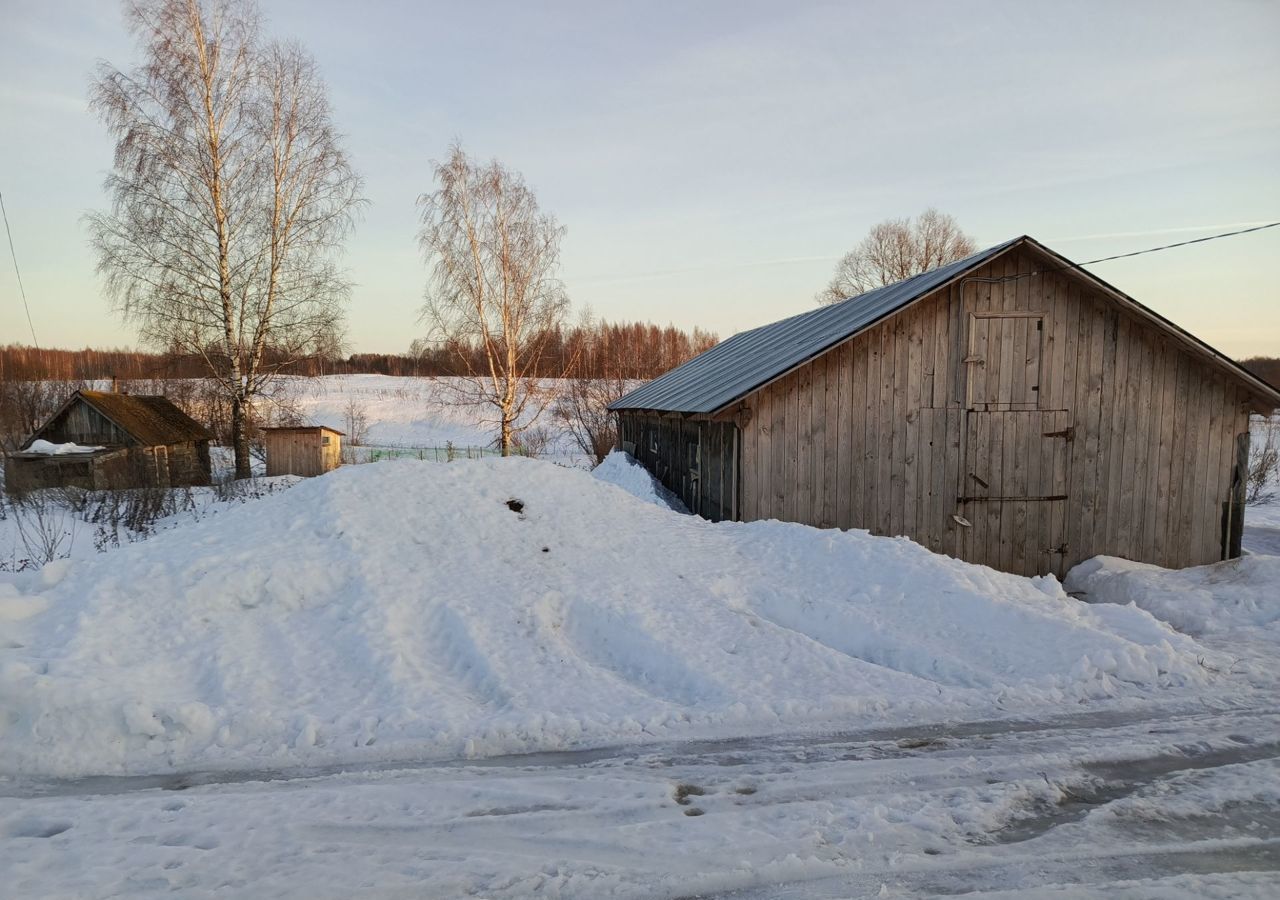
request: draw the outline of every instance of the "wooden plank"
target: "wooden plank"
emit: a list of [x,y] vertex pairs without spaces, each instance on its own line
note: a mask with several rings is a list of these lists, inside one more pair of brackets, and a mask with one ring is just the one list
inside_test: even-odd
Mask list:
[[1179,531],[1183,536],[1178,565],[1186,565],[1195,561],[1201,523],[1197,524],[1199,500],[1196,477],[1199,461],[1199,447],[1203,444],[1204,436],[1196,427],[1201,415],[1204,378],[1192,359],[1188,359],[1186,396],[1187,400],[1184,412],[1184,428],[1186,439],[1183,445],[1183,480],[1181,501],[1179,511]]
[[1013,343],[1010,380],[1010,392],[1007,399],[1010,408],[1024,408],[1034,402],[1034,395],[1027,377],[1032,342],[1031,333],[1035,327],[1033,319],[1006,319],[1006,325],[1011,331],[1008,337]]
[[933,407],[934,382],[936,378],[935,333],[940,308],[938,299],[934,298],[916,307],[920,322],[921,390],[919,401],[919,407]]
[[1164,558],[1158,560],[1161,564],[1172,565],[1176,559],[1184,558],[1189,544],[1189,536],[1182,528],[1182,505],[1185,499],[1184,483],[1187,436],[1186,430],[1189,399],[1189,357],[1183,352],[1177,351],[1174,360],[1174,381],[1173,426],[1170,432],[1170,455],[1168,501],[1168,512],[1164,524]]
[[1159,485],[1159,443],[1161,428],[1163,373],[1162,340],[1152,333],[1145,335],[1143,387],[1140,395],[1141,415],[1144,420],[1139,439],[1140,454],[1136,471],[1138,482],[1135,492],[1135,525],[1139,534],[1138,548],[1142,559],[1152,559],[1157,543],[1155,535]]
[[878,534],[887,535],[891,527],[892,488],[892,445],[895,423],[893,419],[894,349],[891,328],[886,325],[880,329],[881,346],[880,365],[879,403],[875,411],[877,454],[877,479],[873,486],[876,496],[877,517],[873,529]]
[[947,405],[944,431],[945,449],[942,493],[940,503],[940,523],[945,530],[941,551],[960,559],[963,549],[963,529],[951,516],[962,514],[961,506],[958,502],[960,477],[964,452],[962,445],[963,419],[965,412],[956,405]]
[[934,317],[934,344],[932,364],[934,368],[935,376],[932,383],[931,406],[937,408],[947,406],[950,395],[950,384],[954,377],[951,343],[951,323],[953,318],[954,292],[949,289],[940,293]]
[[1199,560],[1204,564],[1221,560],[1221,504],[1226,498],[1227,491],[1221,487],[1223,470],[1222,465],[1224,436],[1223,421],[1226,416],[1226,385],[1222,377],[1206,368],[1204,372],[1208,380],[1206,399],[1208,422],[1208,440],[1201,467],[1204,485],[1199,516],[1204,526]]
[[802,433],[799,464],[799,480],[802,486],[797,505],[797,521],[812,525],[818,525],[818,517],[815,512],[820,504],[817,465],[821,445],[818,430],[820,419],[819,397],[825,405],[825,395],[819,393],[818,381],[820,373],[818,364],[812,363],[802,370],[798,396]]
[[755,494],[751,501],[753,511],[749,521],[771,518],[772,505],[773,461],[773,439],[772,435],[775,395],[772,387],[757,392],[754,419],[756,434],[755,463],[757,483]]
[[800,418],[799,373],[792,373],[782,381],[786,386],[786,402],[784,420],[785,444],[784,464],[780,482],[782,518],[787,521],[798,521],[798,494],[797,485],[799,469],[801,433]]
[[838,485],[838,435],[840,422],[838,350],[826,353],[820,363],[823,368],[822,442],[818,449],[820,457],[820,468],[817,479],[820,486],[820,525],[825,528],[836,527],[836,516]]
[[928,524],[930,531],[929,547],[936,552],[944,553],[951,552],[947,539],[953,525],[950,516],[954,509],[955,493],[947,477],[950,465],[950,458],[954,452],[949,438],[948,421],[950,413],[947,407],[935,407],[932,411],[932,450],[930,468],[931,487]]
[[905,482],[909,456],[908,441],[909,436],[906,424],[909,413],[910,350],[909,317],[899,316],[894,319],[894,351],[893,414],[890,426],[893,435],[891,476],[892,496],[889,534],[896,536],[905,534],[905,517],[907,506]]
[[[898,419],[898,429],[905,431],[900,464],[902,475],[902,515],[900,525],[901,533],[914,538],[917,534],[917,523],[921,477],[918,468],[921,434],[920,414],[922,403],[924,373],[922,317],[917,306],[906,319],[903,337],[906,342],[905,405]],[[899,378],[899,391],[903,391],[903,379]]]
[[1104,368],[1105,387],[1103,396],[1105,429],[1101,449],[1105,455],[1103,475],[1105,510],[1102,530],[1104,546],[1114,553],[1124,539],[1120,533],[1121,486],[1126,406],[1123,400],[1127,382],[1129,355],[1127,351],[1129,323],[1127,318],[1113,312],[1110,316],[1111,333]]
[[1083,439],[1083,454],[1079,468],[1075,472],[1080,483],[1076,491],[1077,501],[1074,507],[1079,511],[1073,518],[1077,528],[1071,539],[1071,560],[1077,563],[1094,555],[1105,509],[1100,478],[1103,464],[1102,440],[1103,418],[1103,402],[1107,323],[1100,306],[1076,285],[1070,285],[1069,294],[1077,308],[1081,325],[1081,354],[1087,354],[1085,411],[1085,421],[1079,424]]
[[1148,520],[1151,560],[1162,560],[1167,552],[1167,524],[1170,514],[1170,491],[1172,475],[1172,446],[1174,427],[1173,417],[1176,394],[1177,351],[1171,343],[1161,339],[1159,346],[1157,370],[1159,387],[1158,398],[1159,405],[1155,463],[1153,467],[1155,478],[1154,502],[1151,506],[1152,515]]
[[879,510],[879,491],[877,486],[880,478],[879,427],[878,417],[881,374],[881,360],[883,353],[883,328],[878,328],[865,339],[867,361],[864,385],[864,405],[861,476],[862,490],[855,498],[855,504],[860,503],[862,512],[860,518],[855,516],[856,527],[873,531],[877,529]]
[[855,462],[854,453],[862,447],[862,418],[865,404],[861,396],[855,397],[855,388],[862,388],[862,384],[854,379],[855,356],[862,360],[865,379],[865,355],[861,349],[861,341],[847,342],[839,348],[837,359],[839,372],[838,379],[838,391],[840,415],[837,437],[837,468],[836,521],[838,527],[848,529],[854,524],[851,496],[856,491],[856,479],[860,477],[862,467],[860,458]]
[[745,404],[750,413],[750,417],[745,426],[740,428],[740,435],[735,448],[737,477],[734,481],[735,519],[742,521],[752,521],[755,517],[756,507],[755,498],[759,489],[756,451],[759,425],[759,391],[745,399]]

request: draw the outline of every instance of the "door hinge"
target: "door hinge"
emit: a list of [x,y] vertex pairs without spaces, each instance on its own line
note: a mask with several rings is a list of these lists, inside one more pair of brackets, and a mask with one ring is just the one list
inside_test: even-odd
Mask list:
[[1059,437],[1064,439],[1065,441],[1070,442],[1074,439],[1074,426],[1069,426],[1061,430],[1043,433],[1043,437]]

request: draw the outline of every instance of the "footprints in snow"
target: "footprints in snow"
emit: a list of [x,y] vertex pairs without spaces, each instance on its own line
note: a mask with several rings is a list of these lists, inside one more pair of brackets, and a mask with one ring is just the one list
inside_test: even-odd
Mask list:
[[[708,791],[698,785],[687,783],[678,783],[674,789],[673,798],[677,805],[685,807],[684,815],[688,817],[699,817],[705,815],[705,810],[700,807],[691,805],[693,797],[703,797],[708,795]],[[732,793],[742,796],[754,795],[758,790],[754,785],[741,785],[732,789]]]
[[6,829],[6,836],[10,838],[26,838],[45,839],[55,837],[68,831],[73,827],[73,823],[57,820],[35,819],[23,819]]

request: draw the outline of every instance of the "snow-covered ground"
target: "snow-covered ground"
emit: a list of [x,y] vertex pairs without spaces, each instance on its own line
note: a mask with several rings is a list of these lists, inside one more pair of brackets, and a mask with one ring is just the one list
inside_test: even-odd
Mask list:
[[[444,448],[448,443],[457,448],[493,448],[498,431],[490,408],[458,405],[447,379],[369,375],[342,375],[305,379],[289,379],[287,392],[298,412],[309,422],[348,431],[348,411],[352,409],[366,416],[367,432],[363,442],[370,447],[391,449]],[[551,379],[542,386],[548,400],[535,420],[532,407],[524,418],[533,428],[547,432],[547,444],[540,456],[582,463],[582,455],[551,409],[558,391],[557,383]]]
[[[19,897],[233,896],[910,897],[950,894],[1001,897],[1273,897],[1280,888],[1280,559],[1256,553],[1275,504],[1249,508],[1244,559],[1176,572],[1102,557],[1076,568],[1065,582],[1014,577],[931,554],[908,541],[778,523],[713,524],[675,510],[648,474],[617,453],[595,472],[526,459],[357,465],[243,502],[218,500],[165,521],[151,539],[0,578],[0,895]],[[471,445],[405,393],[369,416],[386,446]],[[334,425],[346,401],[312,395],[312,419]]]
[[1024,579],[935,555],[911,542],[774,522],[715,524],[645,503],[586,472],[532,459],[437,463],[400,461],[346,468],[100,557],[63,561],[0,581],[0,620],[9,643],[0,672],[0,772],[64,776],[217,768],[338,764],[558,750],[678,737],[739,735],[787,728],[932,720],[1109,700],[1120,703],[1223,690],[1212,668],[1228,661],[1135,607],[1074,601],[1053,579]]

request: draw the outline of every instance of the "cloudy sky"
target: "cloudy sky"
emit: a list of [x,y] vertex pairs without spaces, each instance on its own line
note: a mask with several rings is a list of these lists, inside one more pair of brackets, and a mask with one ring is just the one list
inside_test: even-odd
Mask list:
[[[380,0],[261,0],[271,35],[299,39],[318,57],[371,203],[344,259],[357,285],[349,309],[351,345],[361,351],[401,351],[415,335],[426,269],[415,244],[415,198],[430,187],[430,166],[456,137],[474,156],[495,157],[521,172],[567,228],[562,270],[573,300],[602,317],[705,326],[725,335],[809,308],[838,257],[880,220],[915,214],[931,205],[950,213],[984,246],[1025,232],[1082,261],[1280,218],[1280,3],[802,2],[384,2]],[[44,346],[133,345],[134,336],[103,300],[81,216],[104,203],[101,185],[112,144],[86,107],[87,86],[96,60],[127,68],[136,57],[117,5],[109,0],[0,0],[0,181],[37,336]],[[1230,354],[1280,354],[1280,228],[1094,267],[1097,274]],[[7,248],[0,244],[0,343],[31,340]]]

